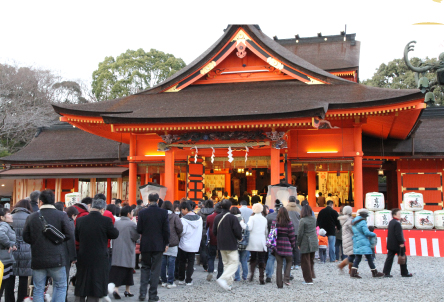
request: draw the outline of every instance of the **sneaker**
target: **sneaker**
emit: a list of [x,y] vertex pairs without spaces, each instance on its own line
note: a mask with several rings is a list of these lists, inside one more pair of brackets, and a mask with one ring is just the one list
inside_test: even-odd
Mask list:
[[191,283],[186,283],[186,286],[192,286],[193,284],[193,282],[189,282]]
[[296,265],[294,267],[295,270],[299,269],[299,267],[300,266]]
[[224,289],[228,291],[229,290],[231,290],[231,286],[230,286],[226,283],[228,282],[224,280],[219,278],[219,279],[216,280],[216,281],[220,287],[221,286]]
[[178,284],[179,285],[185,285],[185,281],[180,281],[179,279]]
[[210,272],[207,276],[206,280],[209,281],[211,281],[213,277],[213,274],[211,273]]
[[295,266],[291,266],[291,270],[295,270]]
[[392,275],[388,274],[390,275],[385,275],[382,277],[387,278],[391,278],[394,276]]
[[405,275],[400,275],[403,277],[413,277],[413,274],[411,273],[409,273]]
[[271,278],[269,278],[267,277],[265,281],[267,283],[271,283]]
[[304,285],[313,285],[313,282],[308,282],[308,283],[304,281],[301,283]]
[[162,283],[161,285],[162,287],[166,287],[167,285],[167,283]]
[[289,277],[290,280],[294,280],[294,276],[290,275],[290,279]]
[[167,287],[169,289],[177,287],[175,283],[171,283],[173,284],[167,284],[166,288]]

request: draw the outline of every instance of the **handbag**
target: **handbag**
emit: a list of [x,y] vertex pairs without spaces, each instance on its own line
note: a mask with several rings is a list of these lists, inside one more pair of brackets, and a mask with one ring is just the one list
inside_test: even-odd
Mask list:
[[406,259],[405,248],[401,248],[401,250],[399,254],[398,255],[398,264],[402,265],[406,264]]
[[273,251],[275,251],[277,248],[277,231],[276,224],[274,223],[271,228],[270,232],[268,235],[266,242],[266,246]]
[[57,245],[63,243],[65,239],[65,235],[52,225],[47,223],[44,217],[41,212],[40,210],[39,213],[39,217],[43,227],[43,233],[45,237],[53,243]]
[[242,239],[238,244],[238,250],[242,250],[240,251],[246,250],[247,245],[248,247],[249,237],[249,232],[246,228],[245,230],[242,230]]

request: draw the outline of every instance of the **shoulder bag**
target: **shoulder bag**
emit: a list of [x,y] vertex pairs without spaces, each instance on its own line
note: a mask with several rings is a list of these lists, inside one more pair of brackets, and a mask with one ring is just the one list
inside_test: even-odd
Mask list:
[[44,217],[41,212],[40,210],[39,212],[39,218],[42,224],[43,228],[43,233],[45,237],[53,243],[57,245],[63,243],[65,239],[65,235],[52,225],[47,223]]
[[398,255],[398,264],[403,265],[406,263],[406,260],[405,247],[401,247],[400,249],[400,253]]
[[273,251],[275,251],[277,248],[277,232],[276,223],[273,223],[269,234],[266,242],[266,246]]

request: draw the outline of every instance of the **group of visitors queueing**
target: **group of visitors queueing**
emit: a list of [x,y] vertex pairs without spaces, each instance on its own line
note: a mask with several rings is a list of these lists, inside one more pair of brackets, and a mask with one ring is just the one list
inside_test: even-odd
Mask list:
[[[244,199],[239,207],[233,206],[228,198],[214,204],[212,200],[203,200],[197,203],[186,199],[174,202],[162,201],[156,193],[148,195],[148,206],[144,205],[142,200],[137,200],[137,206],[122,205],[120,200],[113,199],[112,204],[106,205],[106,195],[100,194],[67,208],[60,202],[55,203],[53,191],[33,192],[30,197],[17,202],[12,210],[0,208],[0,259],[4,265],[4,271],[0,294],[5,293],[5,302],[24,301],[27,296],[33,296],[33,301],[43,302],[49,285],[53,284],[52,301],[66,301],[68,284],[74,285],[75,302],[108,299],[108,292],[115,299],[122,299],[119,286],[125,286],[124,297],[132,297],[131,287],[134,283],[133,275],[136,269],[141,268],[139,301],[159,301],[158,286],[173,289],[179,285],[192,286],[195,265],[201,265],[207,273],[207,282],[216,279],[217,285],[226,290],[231,290],[234,282],[243,280],[254,281],[257,269],[259,284],[271,283],[274,272],[277,287],[290,286],[294,277],[291,272],[301,267],[304,285],[312,285],[316,276],[314,269],[315,258],[319,258],[319,264],[325,263],[328,255],[330,262],[342,261],[338,266],[341,271],[348,265],[350,278],[361,278],[357,270],[364,255],[374,277],[392,277],[390,273],[395,254],[401,257],[401,276],[411,277],[406,265],[404,239],[401,226],[399,209],[392,209],[393,219],[389,224],[387,245],[388,253],[383,272],[378,272],[374,263],[376,236],[367,225],[368,210],[362,209],[354,219],[351,206],[342,206],[339,214],[334,210],[332,200],[328,201],[326,207],[319,212],[317,218],[306,200],[299,204],[299,200],[291,196],[286,207],[277,199],[273,210],[257,202],[250,209]],[[17,300],[14,294],[15,277],[19,279]],[[76,273],[70,279],[70,270],[75,263]],[[220,259],[216,269],[215,262],[216,258]]]

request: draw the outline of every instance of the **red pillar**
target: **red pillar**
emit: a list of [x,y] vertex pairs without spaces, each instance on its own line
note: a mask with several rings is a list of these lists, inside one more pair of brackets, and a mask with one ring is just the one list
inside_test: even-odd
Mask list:
[[363,206],[363,177],[362,158],[363,154],[362,149],[362,128],[360,124],[354,126],[354,145],[355,149],[354,164],[354,207],[357,209],[361,209]]
[[107,178],[107,192],[106,196],[107,200],[106,199],[107,204],[110,204],[112,197],[112,185],[111,178]]
[[148,184],[149,180],[150,182],[149,176],[149,172],[148,167],[146,167],[145,178],[145,183],[143,184]]
[[308,193],[308,201],[311,208],[317,207],[316,206],[316,172],[314,171],[308,171],[307,174],[307,181],[308,189],[307,187]]
[[275,148],[271,147],[271,158],[270,162],[271,168],[271,185],[278,184],[280,183],[280,150]]
[[165,198],[165,200],[174,201],[174,197],[175,189],[176,178],[174,172],[174,162],[175,160],[174,155],[174,151],[170,150],[165,152],[165,185],[167,188],[167,192]]
[[129,174],[128,195],[128,201],[129,205],[136,204],[137,196],[137,164],[138,163],[134,162],[134,158],[136,155],[136,137],[133,133],[130,136],[130,150],[129,159],[130,157],[129,164]]

